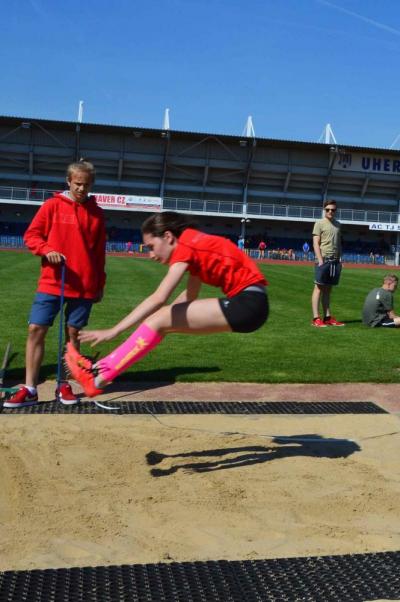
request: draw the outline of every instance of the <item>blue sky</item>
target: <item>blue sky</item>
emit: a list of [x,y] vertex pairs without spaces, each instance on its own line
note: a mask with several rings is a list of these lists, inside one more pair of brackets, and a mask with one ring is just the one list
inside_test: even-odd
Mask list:
[[164,108],[170,108],[170,129],[241,135],[248,115],[252,115],[256,136],[293,140],[318,141],[327,122],[331,124],[338,143],[365,146],[389,147],[400,133],[400,82],[398,66],[400,55],[400,0],[210,0],[95,0],[59,2],[54,0],[4,0],[2,6],[0,59],[1,63],[0,114],[53,119],[76,120],[80,100],[84,101],[83,121],[156,128],[162,127]]

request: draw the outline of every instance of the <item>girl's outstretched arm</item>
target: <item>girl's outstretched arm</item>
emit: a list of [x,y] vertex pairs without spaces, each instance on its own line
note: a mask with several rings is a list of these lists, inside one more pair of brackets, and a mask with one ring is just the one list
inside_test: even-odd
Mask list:
[[126,330],[141,322],[165,304],[182,279],[187,269],[187,263],[180,262],[172,265],[154,293],[153,293],[143,301],[115,326],[109,329],[99,330],[85,330],[80,332],[78,336],[81,342],[91,342],[93,347],[103,341],[107,341],[111,340]]

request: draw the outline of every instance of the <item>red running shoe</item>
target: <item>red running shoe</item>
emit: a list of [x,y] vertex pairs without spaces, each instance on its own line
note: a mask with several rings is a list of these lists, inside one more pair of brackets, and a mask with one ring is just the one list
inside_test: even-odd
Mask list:
[[327,327],[327,325],[320,317],[316,317],[318,318],[313,319],[311,324],[316,327],[320,328]]
[[325,325],[332,326],[343,326],[346,324],[343,322],[338,321],[332,316],[328,316],[330,317],[324,318],[324,321]]
[[28,388],[22,385],[17,392],[13,394],[10,398],[4,401],[3,406],[7,408],[10,408],[19,409],[17,408],[33,405],[38,401],[38,397],[37,393],[33,394],[30,393]]
[[92,369],[92,362],[83,356],[73,347],[72,343],[68,342],[66,348],[67,349],[64,357],[66,364],[72,376],[81,386],[88,397],[94,397],[99,394],[103,393],[103,390],[96,387],[95,382],[95,375]]
[[55,393],[57,400],[64,405],[74,405],[78,403],[78,399],[72,390],[71,385],[67,382],[61,384],[58,388]]

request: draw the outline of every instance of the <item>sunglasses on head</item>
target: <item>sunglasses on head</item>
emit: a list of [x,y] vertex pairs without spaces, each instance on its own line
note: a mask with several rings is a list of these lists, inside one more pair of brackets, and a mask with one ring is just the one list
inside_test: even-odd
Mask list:
[[336,212],[336,208],[325,208],[325,211],[330,212],[334,212],[332,213]]

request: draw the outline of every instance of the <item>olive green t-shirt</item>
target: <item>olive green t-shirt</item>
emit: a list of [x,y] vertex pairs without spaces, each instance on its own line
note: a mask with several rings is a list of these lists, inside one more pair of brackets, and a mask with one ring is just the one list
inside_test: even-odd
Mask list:
[[388,311],[393,310],[393,294],[392,292],[382,288],[374,288],[367,296],[365,300],[362,314],[363,324],[373,327],[380,323],[383,318],[387,317]]
[[341,248],[341,244],[340,223],[335,220],[331,221],[325,218],[324,218],[315,222],[313,230],[313,236],[320,236],[320,246],[322,257],[333,256],[338,260],[341,256],[342,251]]

